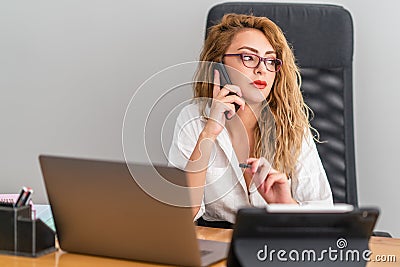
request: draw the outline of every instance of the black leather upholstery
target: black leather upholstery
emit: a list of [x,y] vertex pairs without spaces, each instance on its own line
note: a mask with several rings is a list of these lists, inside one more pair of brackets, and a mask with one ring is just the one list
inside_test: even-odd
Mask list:
[[235,2],[237,3],[225,3],[214,6],[209,12],[207,20],[207,29],[221,19],[224,14],[229,13],[249,14],[268,17],[281,27],[289,43],[293,46],[295,55],[301,70],[303,83],[301,88],[306,102],[316,114],[310,123],[319,131],[321,140],[326,142],[317,145],[318,150],[329,180],[333,193],[335,203],[347,203],[358,206],[356,181],[354,143],[352,85],[353,33],[353,25],[351,16],[348,11],[341,7],[333,5],[308,4],[270,3]]

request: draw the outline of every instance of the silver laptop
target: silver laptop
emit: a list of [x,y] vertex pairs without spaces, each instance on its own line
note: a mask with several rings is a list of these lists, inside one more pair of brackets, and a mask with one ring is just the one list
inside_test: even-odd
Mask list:
[[[186,183],[185,175],[183,171],[172,167],[135,164],[129,164],[129,170],[125,162],[115,162],[68,158],[41,155],[39,159],[47,193],[52,210],[59,243],[62,250],[69,252],[87,254],[184,266],[206,266],[226,258],[229,245],[228,243],[196,239],[195,226],[193,222],[191,209],[166,204],[157,200],[142,190],[132,177],[130,170],[141,179],[155,180],[154,173],[154,167],[167,179],[181,185]],[[189,199],[189,191],[176,197]]]

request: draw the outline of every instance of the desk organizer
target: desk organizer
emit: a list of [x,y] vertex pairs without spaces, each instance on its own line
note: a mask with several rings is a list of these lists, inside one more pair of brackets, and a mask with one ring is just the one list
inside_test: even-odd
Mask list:
[[11,255],[35,257],[40,256],[55,251],[55,232],[39,219],[33,220],[31,218],[31,206],[13,207],[6,207],[0,206],[0,254],[7,254]]

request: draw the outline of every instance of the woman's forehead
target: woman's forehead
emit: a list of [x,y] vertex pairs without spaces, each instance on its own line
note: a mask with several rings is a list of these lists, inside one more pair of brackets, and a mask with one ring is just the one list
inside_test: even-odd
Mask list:
[[233,50],[238,51],[244,48],[253,48],[250,50],[257,50],[255,51],[251,51],[262,55],[266,53],[274,50],[272,46],[263,32],[257,29],[253,29],[249,28],[250,29],[245,29],[237,32],[233,38],[228,50]]

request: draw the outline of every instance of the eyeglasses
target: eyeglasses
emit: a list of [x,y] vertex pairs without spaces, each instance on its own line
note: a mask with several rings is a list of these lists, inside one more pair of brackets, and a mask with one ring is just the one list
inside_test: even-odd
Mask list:
[[240,56],[241,59],[244,65],[245,66],[249,68],[257,68],[259,65],[262,61],[265,65],[267,70],[271,72],[278,72],[280,69],[282,65],[282,60],[275,58],[267,58],[261,57],[255,54],[247,53],[241,53],[239,54],[224,54],[224,57],[229,56]]

